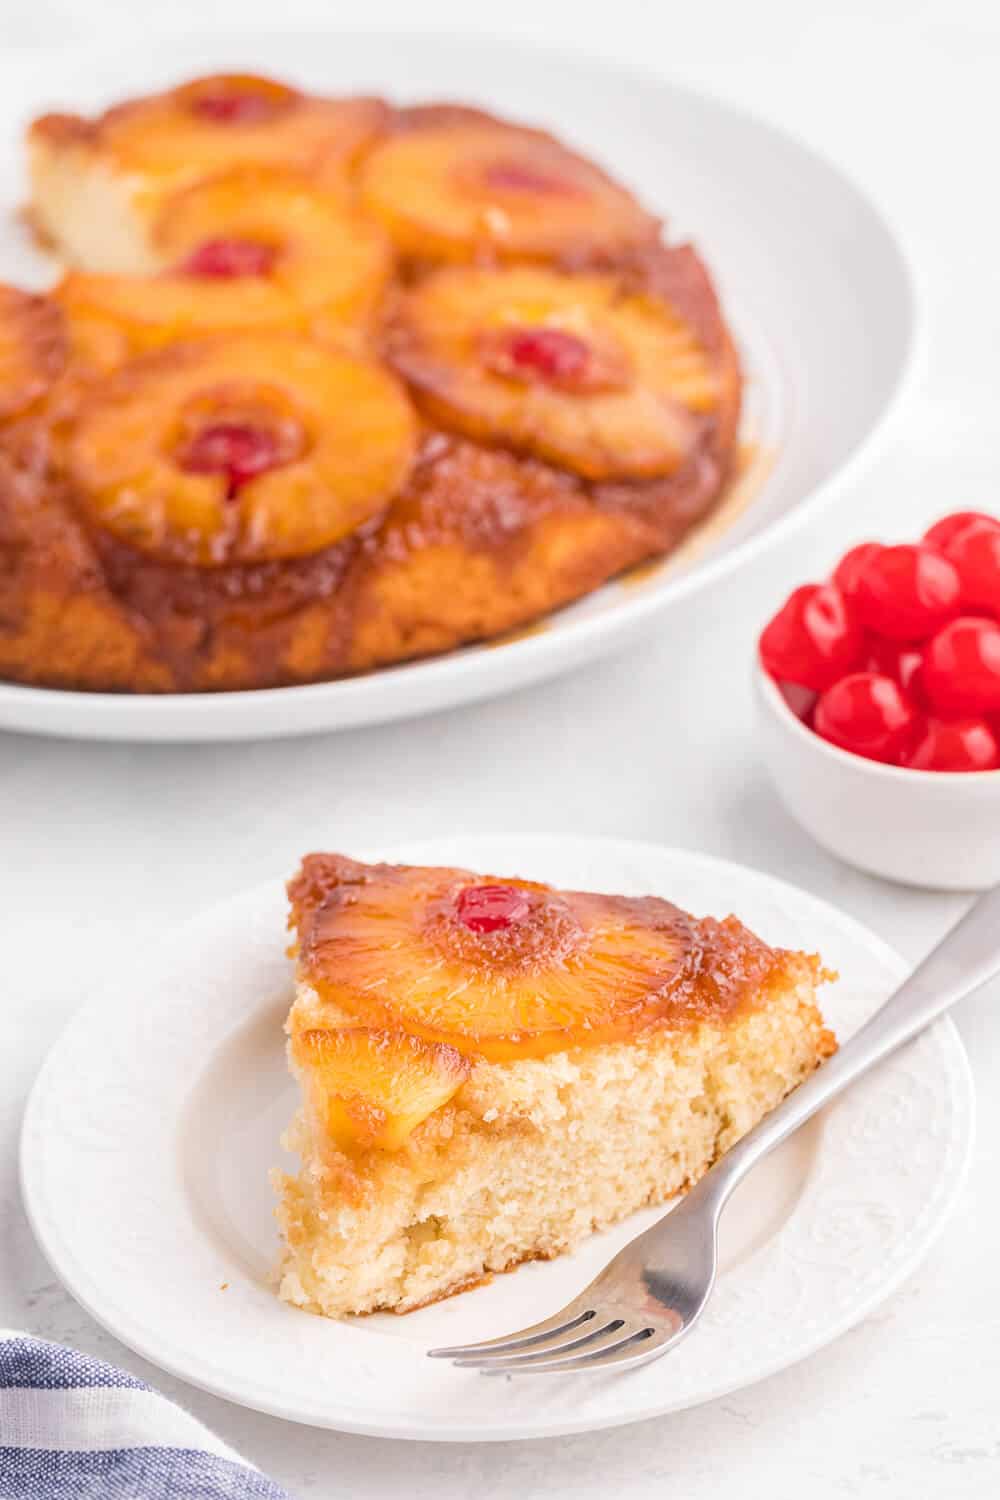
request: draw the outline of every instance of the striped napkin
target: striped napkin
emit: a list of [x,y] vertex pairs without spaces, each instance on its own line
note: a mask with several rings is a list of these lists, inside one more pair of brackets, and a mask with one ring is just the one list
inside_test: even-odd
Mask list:
[[0,1500],[289,1500],[288,1494],[260,1473],[179,1407],[125,1371],[59,1345],[0,1329]]

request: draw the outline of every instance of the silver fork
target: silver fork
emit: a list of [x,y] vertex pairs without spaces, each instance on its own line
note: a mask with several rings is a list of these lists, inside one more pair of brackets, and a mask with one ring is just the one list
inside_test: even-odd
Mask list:
[[1000,972],[1000,886],[981,898],[873,1017],[825,1063],[731,1149],[671,1212],[624,1247],[580,1295],[551,1317],[505,1337],[429,1351],[430,1355],[490,1374],[625,1370],[651,1362],[676,1346],[693,1327],[709,1299],[717,1272],[717,1232],[721,1213],[734,1188],[759,1161],[850,1084],[911,1039],[952,1006]]

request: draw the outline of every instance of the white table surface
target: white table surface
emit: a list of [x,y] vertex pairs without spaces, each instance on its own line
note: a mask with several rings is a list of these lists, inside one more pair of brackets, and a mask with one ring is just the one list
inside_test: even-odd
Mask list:
[[[16,1143],[23,1101],[44,1052],[73,1008],[114,970],[121,950],[250,883],[288,870],[303,850],[465,830],[567,830],[641,837],[705,850],[772,870],[841,905],[916,959],[962,911],[966,898],[902,890],[855,873],[823,854],[783,813],[757,759],[746,680],[752,631],[791,583],[818,572],[850,541],[868,534],[907,535],[947,507],[1000,503],[996,450],[1000,227],[994,146],[1000,132],[1000,8],[989,0],[844,0],[828,8],[792,0],[545,4],[508,0],[495,14],[459,3],[367,1],[345,24],[501,31],[655,66],[790,126],[862,179],[908,239],[926,295],[931,359],[880,460],[848,502],[757,566],[669,618],[639,650],[506,700],[383,729],[283,743],[207,748],[102,747],[0,735],[0,930],[3,940],[3,1040],[0,1052],[0,1325],[21,1326],[121,1363],[169,1391],[298,1496],[433,1499],[628,1495],[700,1500],[809,1494],[811,1500],[982,1500],[1000,1493],[1000,990],[968,1002],[957,1016],[979,1089],[979,1135],[970,1182],[957,1213],[917,1276],[863,1325],[803,1365],[707,1407],[616,1432],[504,1446],[403,1445],[310,1430],[238,1409],[161,1375],[103,1333],[55,1282],[24,1221],[16,1178]],[[155,13],[128,0],[6,0],[0,11],[0,72],[43,66],[50,51],[150,31]],[[184,28],[334,19],[335,6],[298,0],[175,0],[156,14]]]

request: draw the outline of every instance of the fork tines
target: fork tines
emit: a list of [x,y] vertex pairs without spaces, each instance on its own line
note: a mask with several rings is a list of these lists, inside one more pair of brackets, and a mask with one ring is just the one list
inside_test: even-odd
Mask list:
[[642,1362],[657,1331],[652,1327],[616,1316],[603,1315],[597,1309],[588,1307],[581,1310],[569,1308],[549,1319],[506,1337],[472,1344],[429,1350],[430,1357],[449,1359],[462,1368],[477,1368],[487,1374],[536,1373],[555,1371],[593,1370],[635,1361]]

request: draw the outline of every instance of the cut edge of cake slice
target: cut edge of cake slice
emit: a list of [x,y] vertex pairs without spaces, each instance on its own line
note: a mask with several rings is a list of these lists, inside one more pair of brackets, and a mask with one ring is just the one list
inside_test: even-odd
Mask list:
[[94,131],[85,120],[73,115],[46,115],[33,122],[27,136],[28,168],[32,194],[27,218],[43,246],[55,252],[63,261],[82,270],[144,275],[162,270],[162,262],[152,249],[150,234],[154,204],[139,178],[123,169],[95,146]]

